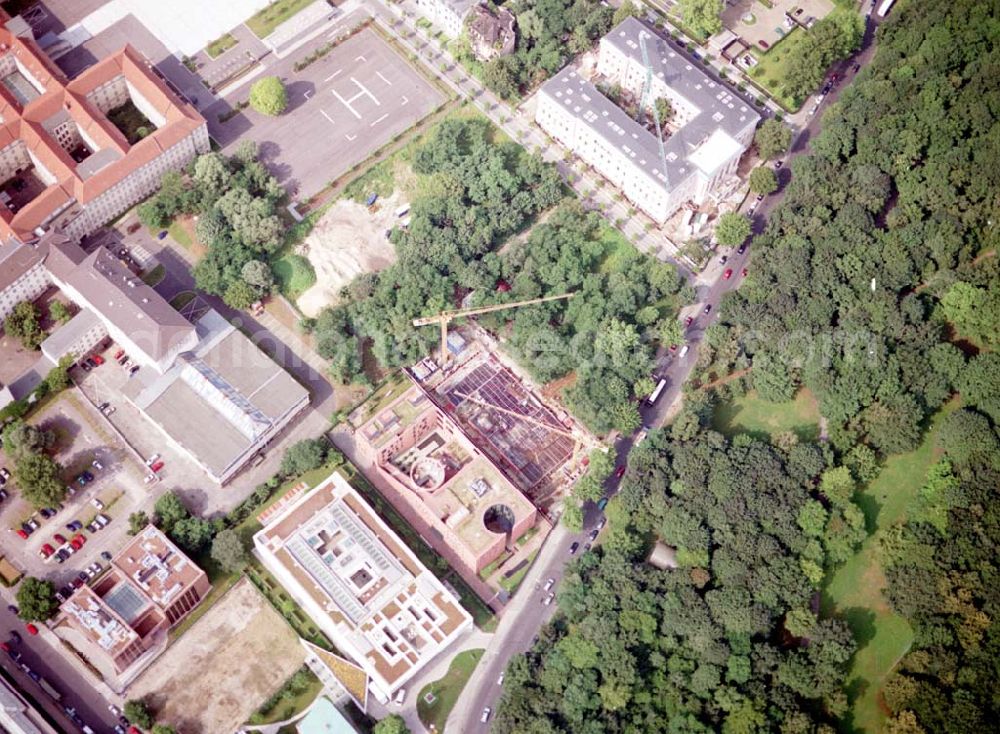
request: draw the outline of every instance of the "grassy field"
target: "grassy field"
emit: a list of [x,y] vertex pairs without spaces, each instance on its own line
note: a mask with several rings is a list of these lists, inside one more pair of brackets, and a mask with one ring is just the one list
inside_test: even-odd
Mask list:
[[205,50],[209,57],[213,59],[217,58],[228,50],[236,46],[238,42],[236,38],[230,34],[227,33],[208,44]]
[[952,401],[934,417],[921,445],[912,452],[890,456],[877,479],[858,496],[873,534],[853,556],[829,578],[823,596],[823,605],[825,613],[838,613],[848,621],[859,643],[859,650],[853,660],[848,690],[852,705],[846,722],[851,730],[874,734],[882,729],[886,716],[880,697],[881,687],[899,660],[909,649],[914,636],[906,620],[892,611],[884,595],[885,579],[879,560],[875,532],[906,520],[910,503],[924,483],[928,469],[941,457],[935,446],[936,429],[947,415],[958,407],[958,401]]
[[316,0],[276,0],[246,21],[247,27],[259,38],[264,38],[271,34],[278,26],[306,7],[312,4]]
[[[484,649],[475,649],[461,652],[454,657],[448,670],[444,677],[425,686],[419,693],[417,704],[418,717],[429,730],[432,725],[439,734],[444,731],[446,720],[473,671],[484,653]],[[429,693],[433,694],[435,701],[429,705],[424,697]]]
[[793,48],[801,43],[805,37],[805,31],[797,26],[779,42],[765,52],[756,47],[751,48],[751,53],[758,59],[758,64],[750,70],[749,76],[790,111],[797,111],[803,102],[790,96],[784,90],[784,83],[788,70],[788,60]]
[[316,282],[316,275],[312,266],[306,258],[298,254],[288,253],[272,263],[272,270],[281,293],[293,301]]
[[323,684],[311,671],[305,669],[308,679],[308,685],[297,693],[287,690],[290,682],[288,680],[279,693],[288,693],[287,697],[282,696],[269,708],[260,710],[257,716],[252,717],[253,724],[264,725],[286,720],[296,716],[307,708],[313,702],[323,689]]
[[730,437],[738,433],[748,433],[770,437],[780,432],[793,431],[804,441],[812,441],[817,439],[819,434],[819,413],[815,397],[806,389],[801,389],[792,401],[781,403],[771,403],[761,399],[753,391],[742,397],[718,406],[713,415],[713,428]]
[[524,579],[534,560],[537,555],[537,551],[533,551],[529,556],[526,563],[513,574],[509,577],[502,577],[499,582],[500,586],[511,595],[513,595]]

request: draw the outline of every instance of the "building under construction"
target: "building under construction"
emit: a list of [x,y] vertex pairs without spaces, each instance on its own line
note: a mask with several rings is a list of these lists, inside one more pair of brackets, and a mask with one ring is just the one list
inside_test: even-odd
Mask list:
[[384,493],[433,546],[461,570],[475,575],[512,548],[516,541],[541,522],[548,529],[547,508],[577,474],[591,438],[565,413],[560,414],[546,406],[511,369],[480,343],[467,344],[459,332],[452,332],[446,339],[450,360],[425,359],[407,371],[408,383],[378,396],[351,415],[358,460]]

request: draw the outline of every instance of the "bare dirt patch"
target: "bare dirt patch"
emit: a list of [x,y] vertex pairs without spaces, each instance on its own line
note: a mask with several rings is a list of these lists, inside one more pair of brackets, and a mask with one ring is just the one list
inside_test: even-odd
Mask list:
[[398,190],[393,194],[378,201],[371,211],[363,205],[348,199],[340,199],[326,212],[297,251],[309,259],[316,273],[317,281],[297,299],[297,306],[307,316],[314,317],[325,307],[337,302],[341,289],[362,273],[379,271],[391,265],[396,259],[395,249],[384,233],[400,222],[394,213],[405,202]]
[[167,721],[186,734],[212,734],[235,731],[304,661],[305,653],[294,632],[245,577],[157,660],[129,689],[129,698],[147,697],[160,720]]

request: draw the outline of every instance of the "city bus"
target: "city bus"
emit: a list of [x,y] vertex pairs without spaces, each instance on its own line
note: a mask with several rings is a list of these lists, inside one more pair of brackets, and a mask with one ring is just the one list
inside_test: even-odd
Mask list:
[[667,382],[666,378],[661,378],[652,392],[648,397],[646,401],[649,406],[653,405],[659,398],[666,386]]

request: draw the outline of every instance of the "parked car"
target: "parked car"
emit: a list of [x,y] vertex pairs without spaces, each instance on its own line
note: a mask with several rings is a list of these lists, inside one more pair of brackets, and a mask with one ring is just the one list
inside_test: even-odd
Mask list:
[[481,723],[486,723],[489,719],[491,712],[491,707],[485,707],[482,713],[481,718]]
[[575,555],[575,554],[579,548],[579,543],[577,542],[573,542],[569,548],[569,551],[570,555]]
[[726,264],[728,260],[728,256],[724,254],[719,259],[719,263],[720,265],[724,265]]
[[56,554],[57,560],[61,563],[68,559],[72,554],[71,546],[67,546],[67,547],[59,549]]
[[615,472],[615,476],[619,479],[623,477],[626,471],[626,465],[621,465],[616,468]]
[[73,520],[65,526],[67,530],[72,532],[76,532],[82,529],[83,525],[81,521],[77,520]]
[[502,671],[499,677],[498,676],[497,685],[498,685],[502,686],[505,678],[505,672]]
[[53,535],[53,540],[56,544],[60,545],[64,545],[68,542],[66,538],[61,534],[57,533]]
[[90,365],[87,364],[87,362],[83,361],[79,363],[79,367],[85,371],[85,372],[89,372],[91,369]]
[[29,535],[29,531],[24,531],[23,527],[16,530],[16,534],[23,539],[28,539]]
[[99,510],[104,510],[104,504],[99,498],[95,497],[90,500],[92,505]]
[[83,585],[84,581],[78,578],[74,578],[71,583],[72,588],[75,589],[79,588]]
[[732,279],[731,278],[733,274],[733,270],[730,268],[728,268],[724,271],[723,275],[723,279],[726,280]]
[[597,503],[597,507],[599,511],[604,511],[608,503],[609,499],[606,497],[602,497]]
[[123,349],[118,349],[114,355],[114,358],[116,361],[122,359],[125,355],[125,350]]
[[155,453],[147,459],[145,463],[147,467],[151,467],[155,463],[162,457],[159,453]]
[[104,364],[105,361],[103,357],[99,355],[93,355],[92,359],[95,363],[95,364],[99,366]]
[[600,532],[599,529],[594,528],[590,533],[589,536],[590,541],[592,541],[592,542],[596,540]]
[[554,599],[554,593],[550,593],[546,595],[542,601],[543,605],[547,606],[551,604]]
[[710,304],[706,304],[703,310],[704,315],[705,314],[709,314],[710,313],[712,309],[712,305]]
[[103,465],[99,460],[95,458],[92,462],[92,467],[98,470],[102,470],[103,469]]
[[111,553],[107,551],[102,551],[100,554],[101,558],[110,563],[113,557]]
[[37,520],[33,517],[28,519],[26,524],[29,526],[32,531],[39,529],[39,524]]
[[157,473],[163,469],[165,465],[164,461],[160,460],[153,464],[150,468],[154,473]]
[[37,635],[39,631],[37,627],[32,623],[27,623],[25,626],[26,630],[29,634],[33,636]]
[[9,471],[6,467],[0,467],[0,479],[3,479],[5,483],[10,477],[11,475]]
[[140,367],[139,365],[133,365],[129,370],[128,374],[130,378],[131,377],[138,371],[139,371]]
[[692,316],[687,316],[684,321],[685,328],[690,327],[693,322],[694,322],[694,317]]
[[736,253],[741,255],[746,252],[749,246],[749,242],[744,242],[739,246]]
[[104,528],[110,523],[111,519],[110,517],[104,514],[98,514],[95,518],[95,524],[97,524],[99,528]]
[[554,578],[548,578],[542,589],[546,592],[551,590],[555,583]]
[[17,615],[18,613],[19,615],[19,609],[16,605],[12,604],[8,604],[7,606],[7,610],[13,614]]
[[41,508],[39,511],[42,516],[47,519],[51,517],[56,513],[49,508]]

